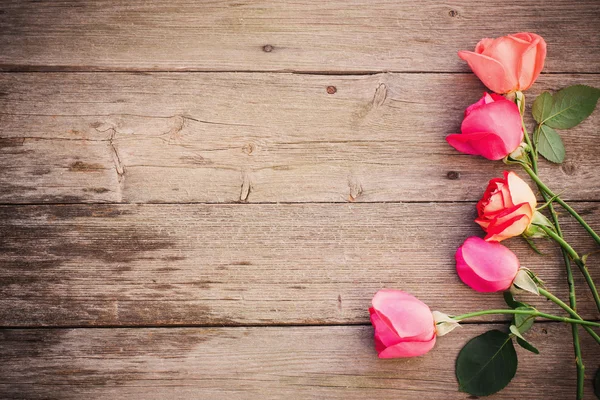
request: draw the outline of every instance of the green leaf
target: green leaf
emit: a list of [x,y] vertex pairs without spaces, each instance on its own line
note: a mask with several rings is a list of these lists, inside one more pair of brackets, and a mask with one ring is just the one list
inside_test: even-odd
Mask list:
[[560,164],[564,161],[565,155],[565,147],[559,134],[553,129],[546,125],[541,125],[539,132],[538,142],[537,147],[540,154],[549,161]]
[[[534,325],[535,317],[530,315],[515,314],[514,319],[514,323],[520,333],[524,333],[528,331],[532,327],[533,323]],[[531,307],[517,307],[516,310],[526,310],[535,311],[535,309]]]
[[510,332],[518,338],[525,340],[518,328],[514,325],[510,325],[510,329],[509,327]]
[[515,300],[512,293],[508,290],[503,292],[504,299],[506,303],[510,308],[515,309],[521,307],[527,307],[529,306],[525,303]]
[[532,277],[532,275],[528,269],[522,267],[519,270],[513,281],[513,285],[519,289],[527,291],[534,294],[539,295],[538,287],[535,281]]
[[539,350],[534,346],[524,339],[517,337],[516,341],[521,347],[535,354],[540,354]]
[[595,375],[593,384],[594,388],[594,392],[597,398],[600,399],[600,368],[598,368]]
[[538,116],[542,115],[542,120],[537,122],[558,129],[569,129],[579,124],[592,113],[600,96],[600,89],[584,85],[573,85],[559,91],[552,96],[552,107],[546,115],[547,98],[545,96],[540,105],[538,111]]
[[532,109],[532,113],[535,120],[539,124],[543,121],[549,117],[552,106],[553,100],[552,95],[548,92],[543,92],[536,98],[533,104]]
[[544,255],[544,253],[543,253],[538,249],[533,241],[527,237],[523,235],[522,236],[522,237],[532,249],[534,251],[538,254],[540,255]]
[[470,340],[461,350],[456,360],[456,374],[460,390],[476,396],[485,396],[493,394],[503,389],[514,377],[517,369],[518,361],[516,352],[510,336],[503,332],[496,330],[491,330]]

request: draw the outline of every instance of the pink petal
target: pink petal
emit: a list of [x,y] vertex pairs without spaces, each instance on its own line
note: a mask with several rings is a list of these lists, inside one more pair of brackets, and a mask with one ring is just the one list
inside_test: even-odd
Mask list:
[[480,107],[483,105],[488,104],[494,101],[493,97],[485,91],[484,94],[481,99],[476,102],[476,103],[472,104],[466,108],[464,115],[467,116],[475,109]]
[[493,43],[485,50],[483,54],[497,60],[504,68],[507,77],[510,81],[512,85],[512,91],[519,89],[519,75],[522,56],[529,46],[529,42],[524,41],[520,39],[509,36],[506,36],[495,39]]
[[369,308],[370,318],[372,324],[374,328],[374,336],[376,349],[379,354],[382,351],[386,348],[400,342],[400,339],[396,333],[385,323],[381,320],[373,308]]
[[480,155],[491,160],[500,160],[510,153],[502,139],[496,134],[489,132],[473,132],[475,133],[452,134],[447,136],[446,139],[449,144],[457,150],[463,153],[473,155]]
[[486,55],[468,51],[459,51],[458,55],[462,59],[466,61],[471,69],[484,85],[494,92],[503,94],[514,90],[517,84],[516,78],[514,78],[507,74],[502,64],[498,61]]
[[523,139],[523,133],[520,114],[517,105],[509,101],[506,100],[502,101],[495,101],[482,107],[473,110],[463,121],[461,127],[462,134],[480,132],[491,132],[499,136],[504,143],[508,151],[505,155],[513,151],[519,146]]
[[431,339],[427,341],[415,342],[402,342],[395,345],[387,348],[383,351],[379,353],[379,358],[385,359],[394,358],[403,358],[420,356],[425,354],[431,350],[434,346],[436,341],[436,337],[434,334]]
[[457,251],[455,256],[457,271],[461,280],[474,289],[481,292],[494,292],[508,289],[512,283],[519,269],[519,261],[515,254],[504,246],[498,243],[488,242],[478,237],[469,237]]
[[382,289],[376,293],[372,301],[373,307],[379,318],[391,328],[401,339],[424,340],[428,340],[434,332],[434,323],[433,316],[429,307],[415,297],[402,291],[387,289]]

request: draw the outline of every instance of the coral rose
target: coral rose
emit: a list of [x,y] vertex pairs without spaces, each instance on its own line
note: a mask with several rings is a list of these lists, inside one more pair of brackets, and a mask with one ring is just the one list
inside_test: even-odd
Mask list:
[[501,241],[522,234],[530,225],[536,211],[537,200],[529,185],[520,178],[513,172],[504,171],[504,178],[495,178],[490,180],[487,188],[482,198],[477,205],[478,217],[475,221],[487,232],[485,241]]
[[446,137],[447,142],[458,151],[472,155],[480,155],[491,160],[498,160],[504,158],[518,148],[524,138],[520,113],[516,104],[499,95],[484,93],[483,97],[477,102],[468,107],[465,111],[465,117],[461,126],[461,134],[452,134]]
[[400,290],[382,289],[376,293],[372,301],[372,306],[369,310],[371,322],[375,330],[375,346],[380,358],[398,358],[420,356],[432,349],[436,340],[435,324],[433,315],[428,306],[413,296]]
[[531,33],[523,32],[494,39],[484,38],[476,46],[474,52],[468,51],[458,51],[459,57],[467,62],[474,73],[490,90],[500,94],[526,90],[534,83],[543,68],[546,55],[546,43],[541,36]]
[[461,280],[470,287],[479,292],[493,292],[504,291],[510,288],[519,270],[519,261],[516,255],[506,247],[499,243],[495,242],[488,242],[478,237],[470,237],[458,248],[455,255],[457,272]]

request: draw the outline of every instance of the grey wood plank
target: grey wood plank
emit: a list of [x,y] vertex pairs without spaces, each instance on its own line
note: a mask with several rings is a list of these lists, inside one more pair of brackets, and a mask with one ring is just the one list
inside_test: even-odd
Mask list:
[[[342,324],[367,322],[370,300],[376,291],[384,287],[403,289],[419,297],[434,309],[455,315],[488,307],[503,308],[504,304],[501,294],[479,294],[460,282],[455,271],[454,252],[467,236],[483,234],[473,221],[476,215],[474,204],[458,203],[438,204],[361,203],[355,204],[205,205],[79,205],[57,206],[0,206],[0,326],[89,326],[144,325]],[[538,240],[543,256],[536,255],[519,237],[504,242],[519,255],[522,265],[534,270],[559,297],[567,299],[566,279],[558,248],[548,241]],[[565,215],[562,219],[566,237],[581,254],[597,249],[585,232]],[[578,287],[578,311],[589,318],[600,317],[579,273],[575,271]],[[599,203],[576,203],[576,207],[596,229],[600,226]],[[561,312],[552,303],[525,293],[524,298],[542,310]],[[590,273],[598,281],[598,253],[588,259]]]
[[133,0],[109,1],[82,0],[64,1],[33,1],[14,0],[2,2],[0,17],[0,69],[5,70],[152,70],[318,71],[364,72],[369,71],[467,71],[467,66],[456,56],[457,50],[473,48],[479,39],[523,31],[534,31],[546,38],[549,46],[546,72],[600,72],[600,37],[596,23],[600,18],[600,4],[594,0],[576,1],[556,0],[475,2],[464,0],[450,2],[397,0],[359,1],[334,0],[330,1],[214,1],[191,2],[184,0],[155,1]]
[[[34,330],[0,330],[0,390],[3,398],[103,399],[110,398],[145,399],[184,399],[193,398],[228,399],[415,399],[464,399],[469,396],[458,391],[454,373],[454,361],[461,347],[471,338],[490,329],[507,329],[497,325],[467,325],[438,340],[434,349],[423,357],[400,360],[379,360],[373,347],[372,328],[368,326],[241,328],[108,329]],[[527,336],[542,353],[537,356],[518,347],[519,366],[515,379],[494,399],[565,399],[575,397],[575,371],[568,327],[554,323],[535,324]],[[594,399],[591,380],[600,356],[599,347],[585,334],[581,334],[586,368],[585,399]]]
[[[5,203],[120,202],[321,202],[438,201],[477,200],[489,179],[507,168],[504,164],[458,153],[443,140],[447,134],[458,131],[465,107],[479,98],[484,89],[474,75],[438,74],[381,74],[370,76],[316,76],[287,74],[225,73],[137,74],[123,73],[21,73],[0,75],[0,201]],[[600,115],[598,111],[576,129],[561,132],[567,148],[567,158],[562,166],[541,162],[541,175],[548,185],[573,200],[600,200],[600,186],[594,184],[599,173],[597,133]],[[544,75],[528,94],[529,104],[540,91],[581,83],[600,87],[600,75]],[[331,85],[338,89],[333,95],[326,91]]]

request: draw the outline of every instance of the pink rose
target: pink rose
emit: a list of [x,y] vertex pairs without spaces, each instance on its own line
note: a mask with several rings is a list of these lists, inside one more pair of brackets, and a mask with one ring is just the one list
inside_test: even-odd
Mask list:
[[518,148],[524,138],[520,114],[516,104],[499,95],[484,93],[483,97],[477,102],[469,106],[465,111],[465,117],[461,126],[461,134],[451,134],[446,137],[447,142],[458,151],[472,155],[480,155],[491,160],[498,160],[504,158]]
[[455,255],[457,272],[461,280],[470,287],[479,292],[493,292],[504,291],[510,288],[519,270],[519,261],[516,255],[510,250],[501,244],[494,242],[488,242],[478,237],[469,237],[457,250]]
[[485,241],[501,241],[522,234],[529,226],[536,211],[537,201],[535,196],[529,185],[520,178],[513,172],[504,171],[504,179],[500,178],[491,179],[483,196],[477,205],[478,217],[475,221],[487,232]]
[[477,77],[491,90],[500,94],[526,90],[534,83],[543,68],[546,55],[546,43],[542,37],[536,34],[523,32],[494,39],[484,38],[477,45],[474,52],[468,51],[458,51],[459,57],[466,61]]
[[375,330],[375,346],[380,358],[392,358],[413,357],[423,355],[433,348],[436,340],[435,324],[433,316],[428,306],[413,296],[400,290],[382,289],[376,293],[372,301],[372,306],[369,310],[371,322]]

